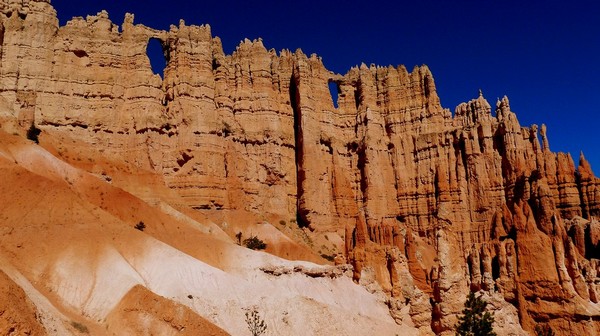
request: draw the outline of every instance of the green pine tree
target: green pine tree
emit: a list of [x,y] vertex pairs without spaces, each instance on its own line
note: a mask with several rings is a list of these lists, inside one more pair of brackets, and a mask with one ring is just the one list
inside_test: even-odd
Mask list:
[[456,336],[496,336],[496,334],[493,330],[494,317],[492,313],[486,311],[487,302],[481,298],[481,296],[476,297],[474,293],[470,292],[468,296],[462,314],[459,318],[458,324],[456,326]]

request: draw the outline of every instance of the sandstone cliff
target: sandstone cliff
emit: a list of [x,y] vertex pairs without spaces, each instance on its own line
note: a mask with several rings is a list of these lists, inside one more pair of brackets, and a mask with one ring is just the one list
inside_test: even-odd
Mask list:
[[[424,65],[413,69],[360,65],[342,76],[326,69],[318,56],[298,52],[266,50],[261,40],[241,42],[232,55],[224,55],[219,38],[213,37],[209,26],[189,26],[182,22],[163,32],[136,23],[129,13],[120,27],[111,22],[106,12],[72,20],[60,28],[50,1],[1,1],[0,118],[4,130],[24,135],[31,126],[41,130],[40,145],[82,170],[97,174],[98,165],[82,163],[63,153],[85,147],[91,157],[149,174],[166,186],[158,196],[139,187],[127,190],[151,202],[164,202],[198,220],[212,220],[229,236],[252,230],[273,238],[270,252],[286,258],[326,262],[318,254],[353,266],[353,280],[385,299],[392,317],[425,333],[450,334],[468,291],[483,291],[498,314],[497,320],[506,334],[533,330],[537,323],[549,324],[558,334],[600,333],[597,279],[599,247],[600,183],[582,154],[577,168],[569,154],[551,152],[546,126],[521,127],[505,96],[492,107],[482,95],[457,107],[453,113],[441,106],[431,71]],[[152,73],[146,51],[150,39],[161,41],[167,63],[163,78]],[[339,100],[334,104],[327,84],[336,83]],[[128,189],[127,181],[110,181]]]

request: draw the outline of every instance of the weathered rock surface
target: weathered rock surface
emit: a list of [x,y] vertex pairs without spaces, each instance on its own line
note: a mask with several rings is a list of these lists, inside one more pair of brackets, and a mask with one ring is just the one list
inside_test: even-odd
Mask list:
[[[600,183],[582,154],[577,168],[569,154],[551,152],[546,126],[521,127],[505,96],[492,107],[482,95],[458,106],[453,114],[440,103],[431,71],[425,65],[409,71],[404,67],[356,66],[342,76],[326,69],[318,56],[297,52],[267,50],[261,40],[243,41],[232,55],[224,55],[219,38],[212,36],[209,26],[188,26],[183,22],[163,32],[136,23],[129,13],[120,27],[112,23],[106,12],[72,20],[60,28],[50,1],[1,1],[0,120],[3,130],[24,135],[31,126],[41,130],[40,143],[65,161],[79,142],[96,151],[92,157],[147,172],[169,187],[159,195],[150,196],[140,187],[131,192],[159,199],[171,208],[222,223],[220,229],[231,236],[257,228],[272,235],[255,222],[282,223],[269,251],[288,258],[310,258],[303,248],[340,263],[351,263],[353,280],[385,300],[395,321],[413,326],[422,333],[451,334],[468,291],[483,291],[491,300],[507,335],[531,332],[537,323],[547,323],[559,334],[600,333],[597,276],[600,251]],[[163,78],[152,73],[146,51],[150,38],[161,41],[167,63]],[[262,270],[279,276],[300,273],[317,278],[337,278],[346,271],[299,270],[270,266]],[[99,165],[77,162],[77,153],[70,163],[96,175]],[[327,85],[333,82],[339,88],[336,108]],[[131,221],[126,210],[119,211],[119,219]],[[95,204],[107,212],[107,205],[98,197]],[[298,252],[285,254],[283,246],[293,246]],[[107,183],[127,183],[102,175]],[[166,234],[162,241],[176,241]],[[191,244],[184,251],[194,255]]]

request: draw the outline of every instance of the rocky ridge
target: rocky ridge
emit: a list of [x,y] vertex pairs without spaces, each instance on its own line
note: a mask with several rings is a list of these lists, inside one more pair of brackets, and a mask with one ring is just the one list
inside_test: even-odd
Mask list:
[[[297,52],[266,50],[261,40],[244,40],[230,56],[223,52],[219,38],[213,37],[209,26],[188,26],[183,21],[164,32],[134,23],[134,15],[127,14],[121,27],[112,23],[106,12],[71,20],[61,28],[49,1],[6,0],[1,2],[0,121],[4,130],[24,135],[32,125],[41,130],[40,144],[46,147],[64,137],[86,144],[98,156],[158,175],[169,191],[155,196],[177,208],[195,209],[218,224],[232,239],[248,217],[272,224],[293,241],[300,241],[316,255],[336,256],[336,263],[353,265],[352,279],[386,300],[391,315],[399,323],[409,323],[422,333],[450,334],[468,291],[483,291],[499,314],[506,334],[532,331],[536,324],[547,323],[559,334],[600,333],[598,295],[600,183],[582,154],[577,168],[569,154],[551,152],[545,125],[521,127],[505,96],[492,107],[482,95],[457,107],[453,113],[441,106],[431,71],[425,65],[409,71],[404,67],[357,66],[342,76],[327,70],[318,56]],[[162,77],[152,73],[146,50],[150,39],[161,41],[167,66]],[[327,84],[336,83],[339,97],[335,105]],[[268,267],[264,269],[286,275],[296,270]],[[284,247],[272,252],[282,254]]]

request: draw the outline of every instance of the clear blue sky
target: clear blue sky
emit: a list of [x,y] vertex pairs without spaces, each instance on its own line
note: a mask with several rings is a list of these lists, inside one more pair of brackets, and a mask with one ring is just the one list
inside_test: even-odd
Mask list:
[[135,22],[159,29],[168,29],[170,24],[177,24],[182,17],[189,24],[211,24],[213,35],[221,37],[226,53],[231,53],[242,39],[262,37],[266,48],[295,50],[300,47],[307,54],[318,53],[329,70],[344,74],[350,67],[362,63],[384,65],[405,64],[409,70],[415,65],[427,64],[432,70],[443,106],[453,110],[459,103],[476,97],[480,88],[493,106],[498,96],[509,95],[512,110],[516,112],[522,125],[547,123],[551,150],[572,152],[576,165],[582,149],[596,172],[600,173],[600,42],[600,2],[583,0],[561,1],[515,1],[511,0],[447,1],[413,0],[404,2],[380,1],[242,1],[125,0],[115,1],[85,0],[52,0],[62,25],[73,16],[85,16],[106,9],[114,23],[121,25],[125,12],[135,13]]

